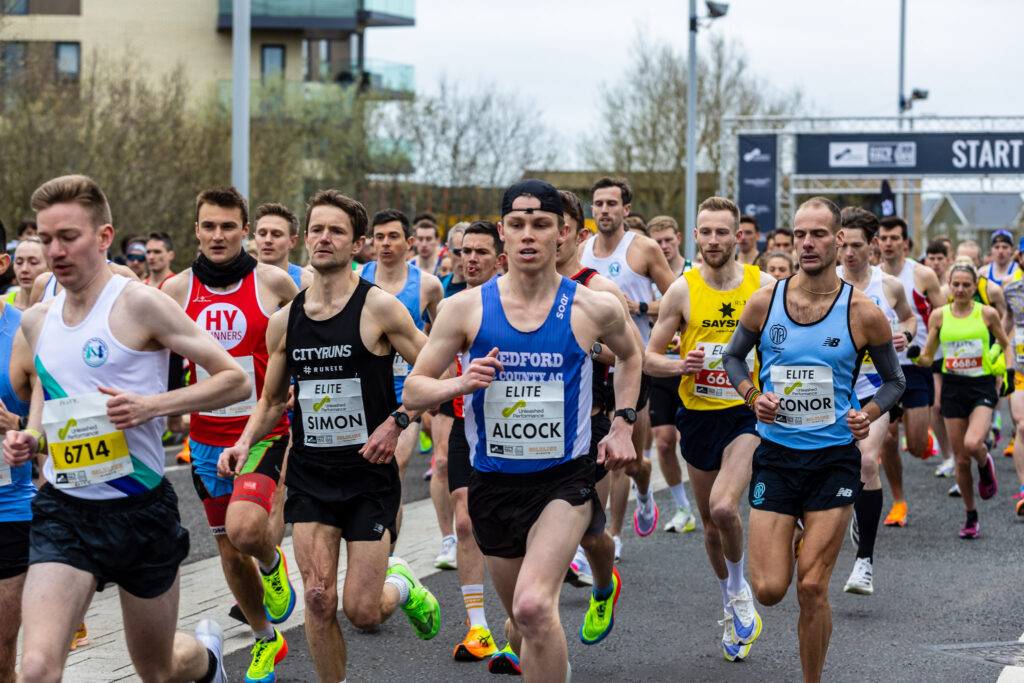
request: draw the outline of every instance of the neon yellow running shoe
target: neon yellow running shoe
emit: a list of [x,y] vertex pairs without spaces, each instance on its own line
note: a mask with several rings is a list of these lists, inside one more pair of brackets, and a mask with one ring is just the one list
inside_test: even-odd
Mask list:
[[591,594],[589,607],[580,630],[580,638],[583,643],[589,645],[596,644],[605,638],[611,631],[614,625],[614,609],[621,590],[621,580],[617,567],[613,572],[612,580],[613,584],[612,594],[604,600],[598,600]]
[[433,448],[433,444],[431,439],[422,429],[419,434],[419,444],[420,452],[424,454],[430,452]]
[[260,575],[264,589],[263,599],[265,612],[268,620],[272,623],[277,624],[284,622],[291,614],[296,604],[296,595],[288,577],[286,559],[279,546],[275,550],[279,556],[279,561],[276,568],[269,574],[265,574],[260,570]]
[[275,627],[274,632],[275,637],[271,639],[257,640],[251,651],[253,656],[251,664],[246,674],[245,679],[247,683],[274,683],[277,679],[274,668],[288,653],[287,643],[283,635]]
[[430,639],[437,635],[440,627],[440,612],[439,603],[427,588],[422,585],[405,562],[397,557],[391,557],[389,561],[387,576],[398,575],[404,578],[410,585],[410,595],[408,600],[405,604],[400,606],[420,639]]

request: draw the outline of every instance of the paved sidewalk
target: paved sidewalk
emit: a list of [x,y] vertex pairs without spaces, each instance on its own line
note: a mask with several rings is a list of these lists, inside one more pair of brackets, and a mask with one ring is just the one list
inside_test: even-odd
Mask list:
[[[124,643],[117,587],[111,587],[96,595],[87,613],[86,620],[90,644],[70,653],[63,679],[70,683],[97,683],[101,681],[138,681]],[[225,630],[225,653],[252,648],[252,635],[248,627],[228,617],[227,612],[234,600],[222,575],[219,558],[215,557],[183,566],[181,574],[181,592],[178,628],[187,632],[193,632],[197,623],[204,618],[215,619]],[[440,572],[433,565],[441,538],[431,500],[428,498],[405,505],[402,530],[396,548],[396,554],[408,562],[418,577],[422,578]],[[292,548],[292,540],[289,535],[281,545],[287,558],[290,580],[299,595],[295,609],[286,625],[300,624],[304,618],[303,586]],[[667,486],[653,457],[652,489],[660,490]],[[345,562],[341,560],[338,578],[339,584],[344,580]]]

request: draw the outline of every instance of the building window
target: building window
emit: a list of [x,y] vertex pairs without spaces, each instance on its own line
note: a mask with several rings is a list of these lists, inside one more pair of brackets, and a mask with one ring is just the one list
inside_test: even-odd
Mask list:
[[57,42],[55,51],[56,65],[56,77],[58,81],[67,81],[78,82],[80,74],[80,44],[76,42]]
[[23,15],[28,14],[28,0],[0,0],[0,6],[7,14],[16,15]]
[[263,80],[283,78],[285,70],[285,45],[263,45],[261,49],[261,71]]
[[24,71],[26,51],[26,44],[23,42],[6,42],[0,44],[0,80],[5,81],[16,77]]

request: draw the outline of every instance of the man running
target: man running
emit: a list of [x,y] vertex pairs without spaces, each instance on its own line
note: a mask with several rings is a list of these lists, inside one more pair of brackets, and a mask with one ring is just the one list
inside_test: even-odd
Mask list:
[[[1024,371],[1015,373],[1015,390],[1009,397],[1011,413],[1015,426],[1015,434],[1011,447],[1012,454],[1020,488],[1019,493],[1016,497],[1015,509],[1018,516],[1024,516]],[[1024,370],[1024,278],[1008,282],[1004,290],[1007,305],[1012,317],[1012,324],[1003,326],[1012,329],[1015,359],[1015,368]]]
[[277,203],[266,203],[257,207],[255,214],[255,230],[254,234],[259,262],[285,270],[292,279],[298,289],[308,287],[312,279],[312,273],[289,261],[289,254],[298,242],[298,223],[294,212],[284,205]]
[[220,453],[219,470],[225,477],[243,472],[257,442],[276,430],[284,411],[291,379],[296,389],[291,452],[285,480],[289,489],[284,518],[292,524],[295,555],[304,582],[307,638],[320,681],[346,680],[346,650],[338,619],[337,574],[341,539],[346,541],[347,568],[341,607],[356,628],[375,628],[401,607],[420,638],[433,638],[440,626],[439,604],[398,557],[388,560],[389,550],[397,535],[396,520],[402,490],[394,457],[399,436],[414,416],[396,404],[392,372],[395,352],[412,361],[426,340],[398,299],[353,273],[350,260],[367,233],[367,216],[362,204],[334,190],[322,190],[307,201],[306,244],[315,273],[312,284],[271,317],[266,334],[269,357],[263,394],[234,446]]
[[175,255],[172,238],[166,232],[152,232],[147,236],[146,247],[146,259],[149,270],[149,274],[144,281],[144,284],[160,289],[167,280],[174,275],[170,267]]
[[[862,292],[881,309],[892,328],[893,345],[897,352],[904,350],[915,336],[917,323],[899,279],[883,273],[880,267],[870,266],[870,256],[879,225],[878,217],[860,207],[847,207],[842,212],[842,245],[839,250],[841,265],[839,271],[840,278]],[[874,547],[883,508],[883,499],[878,464],[879,451],[887,433],[890,417],[887,412],[871,424],[868,437],[858,442],[861,458],[861,481],[863,488],[854,500],[853,523],[857,553],[853,569],[844,587],[845,592],[866,595],[873,595],[873,567]],[[867,353],[863,358],[856,379],[854,392],[861,406],[868,404],[883,381]]]
[[[612,281],[626,297],[633,322],[640,332],[642,344],[646,347],[651,325],[651,315],[657,315],[659,302],[653,299],[652,282],[662,291],[666,291],[674,279],[664,255],[655,241],[625,229],[625,218],[629,215],[632,196],[631,186],[624,178],[601,177],[592,187],[592,209],[598,231],[596,235],[584,243],[580,250],[580,262]],[[648,457],[643,457],[648,447],[650,419],[648,404],[651,378],[644,376],[636,409],[639,419],[633,433],[636,461],[629,469],[628,474],[634,478],[637,500],[633,523],[639,536],[648,536],[657,525],[658,511],[649,483],[651,467]],[[611,483],[611,512],[610,529],[616,544],[616,560],[621,556],[621,531],[627,503],[628,487],[627,472],[613,471]]]
[[460,255],[464,232],[469,223],[458,223],[448,231],[447,242],[448,255],[452,260],[452,272],[442,278],[442,284],[444,288],[444,297],[449,297],[467,288],[467,284]]
[[[907,225],[901,218],[893,216],[881,219],[878,234],[878,241],[883,260],[881,267],[884,273],[899,278],[903,284],[906,296],[917,319],[917,330],[911,345],[922,348],[927,335],[927,321],[932,309],[945,304],[938,279],[932,269],[906,258],[905,253],[909,240]],[[909,360],[904,349],[899,355],[906,383],[906,388],[901,400],[903,429],[908,451],[916,458],[930,457],[932,445],[928,429],[935,396],[935,386],[931,368],[918,367]],[[883,524],[887,526],[905,526],[907,522],[907,505],[903,489],[903,470],[898,438],[899,430],[898,423],[894,422],[882,447],[882,463],[893,497],[893,505]]]
[[[723,357],[730,381],[754,412],[762,440],[754,454],[750,490],[750,574],[755,596],[762,605],[775,605],[785,596],[794,573],[793,536],[798,518],[804,519],[803,545],[796,566],[800,611],[798,630],[803,680],[820,681],[833,624],[827,589],[860,482],[861,458],[854,440],[866,438],[871,424],[894,405],[905,385],[892,342],[892,328],[879,308],[865,295],[839,279],[835,268],[841,212],[829,199],[815,197],[802,204],[794,216],[794,234],[800,257],[800,271],[790,278],[760,290],[750,297]],[[873,400],[861,409],[852,392],[857,365],[866,348],[883,380]],[[762,392],[752,383],[746,357],[756,345],[761,363],[759,376]]]
[[[262,392],[267,363],[266,330],[269,317],[297,294],[295,283],[281,268],[259,263],[241,247],[249,229],[247,201],[232,187],[206,189],[196,198],[195,233],[199,243],[199,256],[188,269],[166,283],[163,289],[238,362],[249,375],[252,390],[244,400],[217,410],[193,410],[189,421],[193,483],[216,541],[225,578],[255,637],[252,662],[246,676],[249,681],[274,680],[273,666],[288,653],[284,636],[273,626],[286,620],[295,606],[295,594],[288,579],[285,558],[278,546],[283,536],[282,497],[275,495],[288,444],[288,421],[284,415],[264,439],[254,444],[245,469],[232,479],[218,476],[217,463],[222,450],[235,444]],[[190,369],[191,381],[202,380],[206,374],[192,362]]]
[[[645,369],[655,377],[680,377],[677,387],[682,406],[676,417],[681,449],[703,525],[706,551],[721,588],[725,627],[720,646],[728,661],[745,659],[762,626],[749,585],[744,577],[744,538],[738,500],[749,483],[751,458],[758,443],[754,418],[730,385],[722,364],[722,353],[750,297],[761,287],[775,281],[770,275],[734,259],[740,216],[738,207],[728,199],[712,196],[699,205],[694,238],[704,262],[681,277],[667,290],[645,355]],[[671,360],[664,352],[676,333],[680,335],[679,353],[685,357]]]
[[751,215],[743,214],[740,218],[740,225],[737,235],[736,260],[742,264],[757,265],[761,253],[758,248],[760,237],[760,229],[757,219]]
[[[675,377],[652,377],[649,413],[660,469],[675,503],[675,512],[664,527],[665,531],[683,533],[695,530],[695,520],[682,478],[682,471],[676,451],[679,440],[679,433],[675,425],[677,411],[682,405],[678,390],[679,382]],[[657,242],[668,262],[669,268],[676,279],[693,267],[691,262],[682,258],[679,250],[681,235],[676,220],[669,216],[655,216],[648,225],[652,239]],[[677,342],[674,338],[665,357],[674,360],[681,360]],[[664,293],[657,291],[656,299],[662,298]]]
[[[569,237],[558,192],[546,182],[530,179],[516,182],[503,195],[500,230],[506,246],[509,273],[451,299],[444,308],[405,386],[406,406],[423,409],[465,394],[466,435],[470,448],[469,508],[474,530],[495,587],[510,618],[506,628],[512,649],[518,653],[524,680],[567,680],[567,644],[558,614],[558,594],[580,537],[587,531],[600,532],[604,520],[593,489],[594,461],[586,457],[590,449],[591,363],[588,351],[599,339],[613,351],[620,376],[616,389],[617,413],[609,433],[602,442],[597,459],[613,470],[636,460],[630,437],[643,360],[620,303],[612,296],[586,289],[559,275],[554,267],[557,244]],[[455,379],[437,380],[459,352],[463,353],[463,374]]]
[[[72,637],[96,591],[113,582],[119,585],[126,643],[136,671],[142,680],[223,682],[220,628],[211,621],[200,622],[196,638],[174,631],[178,616],[179,566],[188,554],[188,532],[181,527],[175,491],[163,475],[164,453],[160,440],[164,416],[195,410],[215,410],[250,393],[248,378],[236,362],[168,298],[140,283],[109,273],[104,259],[114,235],[108,203],[97,183],[84,176],[65,176],[46,182],[32,194],[32,207],[37,213],[40,237],[63,290],[52,302],[26,311],[14,349],[12,372],[30,376],[33,387],[28,430],[6,432],[4,459],[13,469],[25,466],[33,453],[47,453],[43,474],[46,480],[32,504],[30,564],[23,591],[24,640],[20,675],[26,680],[60,680]],[[166,392],[168,348],[192,359],[205,371],[203,382]]]
[[991,260],[984,274],[989,281],[1001,286],[1010,282],[1020,280],[1024,275],[1024,271],[1016,261],[1013,237],[1008,230],[996,230],[991,239],[989,252]]

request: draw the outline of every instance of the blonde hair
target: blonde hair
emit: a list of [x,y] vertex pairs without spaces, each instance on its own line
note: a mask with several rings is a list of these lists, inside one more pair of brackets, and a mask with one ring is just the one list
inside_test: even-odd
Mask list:
[[968,257],[958,257],[955,261],[949,272],[951,278],[954,272],[958,270],[969,272],[976,283],[978,278],[978,273],[972,259]]
[[49,180],[36,189],[31,196],[31,207],[37,213],[60,203],[74,202],[80,204],[93,222],[93,228],[112,223],[110,207],[102,190],[92,178],[84,175],[66,175]]

